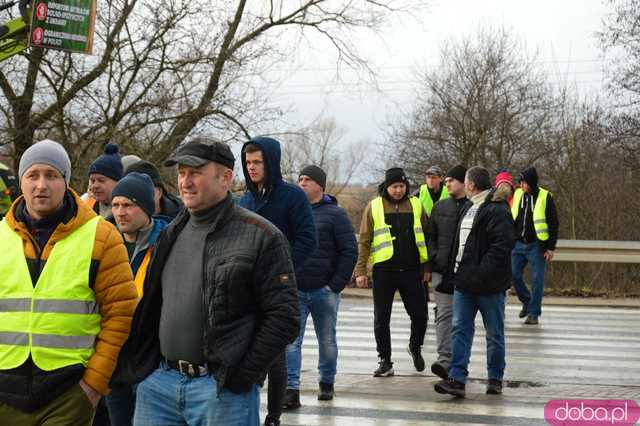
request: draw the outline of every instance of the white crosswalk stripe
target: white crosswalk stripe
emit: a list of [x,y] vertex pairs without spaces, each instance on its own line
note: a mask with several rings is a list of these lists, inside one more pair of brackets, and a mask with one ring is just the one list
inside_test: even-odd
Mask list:
[[[359,425],[500,424],[544,424],[543,407],[548,400],[573,396],[599,398],[640,399],[640,310],[632,309],[545,306],[538,326],[526,326],[517,317],[519,306],[507,305],[505,326],[507,350],[506,393],[498,398],[485,395],[486,363],[485,335],[480,313],[477,318],[466,399],[458,400],[436,394],[432,386],[438,379],[429,372],[429,366],[436,358],[432,310],[423,352],[427,367],[424,373],[417,373],[406,350],[410,328],[410,322],[402,304],[395,302],[391,320],[392,344],[395,378],[372,378],[372,372],[377,366],[371,301],[343,299],[337,328],[339,352],[336,398],[329,403],[316,400],[318,346],[310,316],[308,320],[303,350],[301,395],[303,407],[295,412],[286,412],[281,420],[285,425]],[[266,394],[263,390],[262,405],[265,410]]]

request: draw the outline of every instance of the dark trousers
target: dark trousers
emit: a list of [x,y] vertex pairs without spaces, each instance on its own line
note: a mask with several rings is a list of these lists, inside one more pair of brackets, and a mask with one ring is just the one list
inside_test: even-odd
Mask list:
[[111,424],[109,415],[106,403],[104,397],[100,399],[98,404],[95,410],[95,415],[93,419],[92,426],[110,426]]
[[23,426],[31,426],[35,425],[44,426],[87,426],[91,425],[95,411],[79,384],[75,384],[50,403],[33,412],[29,413],[18,410],[7,404],[0,403],[0,425]]
[[374,267],[373,276],[374,326],[377,351],[379,356],[387,360],[391,361],[391,351],[390,320],[395,292],[399,291],[406,311],[410,317],[411,325],[410,346],[415,347],[422,347],[427,327],[427,321],[428,317],[425,290],[419,269],[406,271],[378,270]]
[[[111,422],[111,426],[132,426],[136,402],[136,392],[135,394],[136,385],[132,386],[127,386],[113,390],[110,394],[105,397],[105,402],[108,409],[109,418]],[[94,422],[93,426],[97,426]]]
[[284,350],[275,360],[272,364],[268,372],[268,417],[272,419],[280,419],[282,412],[283,402],[287,384],[287,372],[286,353]]

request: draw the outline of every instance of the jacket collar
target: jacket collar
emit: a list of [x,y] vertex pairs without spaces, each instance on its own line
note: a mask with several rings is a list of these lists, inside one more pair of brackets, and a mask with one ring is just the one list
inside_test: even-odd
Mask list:
[[[226,197],[216,206],[220,209],[215,218],[209,225],[209,233],[213,233],[221,226],[228,221],[235,206],[231,193],[229,192]],[[185,225],[188,223],[191,215],[186,207],[180,213],[169,226],[168,232],[174,235],[176,235],[181,232]]]
[[[60,222],[49,239],[48,245],[62,239],[96,216],[95,212],[83,201],[80,198],[76,192],[69,188],[66,195],[70,199],[71,206],[65,214],[61,223]],[[24,196],[21,196],[15,200],[5,218],[9,226],[24,239],[30,239],[30,233],[27,224],[21,214],[24,207]]]

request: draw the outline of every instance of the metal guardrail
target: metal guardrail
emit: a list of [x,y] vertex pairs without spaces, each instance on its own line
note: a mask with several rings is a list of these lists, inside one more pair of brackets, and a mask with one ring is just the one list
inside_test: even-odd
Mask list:
[[552,261],[581,262],[618,263],[640,263],[640,242],[632,241],[608,241],[586,240],[558,240],[554,256]]

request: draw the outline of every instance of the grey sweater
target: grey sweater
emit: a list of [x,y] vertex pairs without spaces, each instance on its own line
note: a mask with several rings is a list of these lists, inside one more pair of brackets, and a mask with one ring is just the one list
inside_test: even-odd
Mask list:
[[205,240],[211,224],[219,212],[220,203],[212,208],[199,213],[191,214],[189,221],[177,238],[163,269],[161,281],[162,285],[162,306],[160,319],[159,336],[161,352],[165,358],[174,361],[183,360],[199,364],[205,364],[202,345],[202,340],[204,325],[204,318],[202,292],[202,278]]

